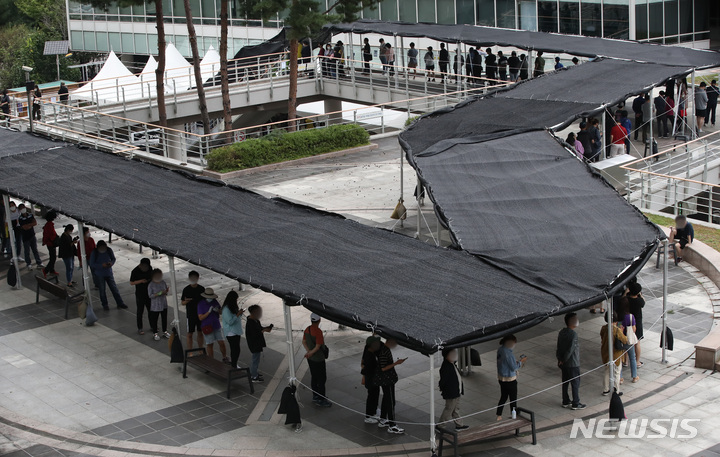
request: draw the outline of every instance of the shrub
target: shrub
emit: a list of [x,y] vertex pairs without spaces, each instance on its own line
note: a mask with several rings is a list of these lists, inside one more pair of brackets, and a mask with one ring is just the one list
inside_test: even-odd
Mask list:
[[345,124],[316,129],[310,129],[287,133],[280,131],[261,138],[247,140],[218,148],[210,152],[207,156],[208,168],[213,171],[225,172],[250,168],[302,158],[369,144],[369,133],[360,126],[353,124]]

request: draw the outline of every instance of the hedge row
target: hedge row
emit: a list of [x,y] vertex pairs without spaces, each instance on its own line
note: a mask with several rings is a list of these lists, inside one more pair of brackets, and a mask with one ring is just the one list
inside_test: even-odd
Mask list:
[[248,139],[244,141],[221,147],[210,152],[207,157],[208,169],[218,172],[226,172],[256,167],[263,165],[287,161],[365,145],[369,143],[369,134],[363,127],[353,124],[343,124],[324,128],[303,130],[289,133],[278,131],[267,136],[256,139]]

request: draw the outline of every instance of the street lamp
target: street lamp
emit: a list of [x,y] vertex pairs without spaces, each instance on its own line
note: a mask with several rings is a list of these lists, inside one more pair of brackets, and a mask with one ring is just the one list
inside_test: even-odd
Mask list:
[[28,66],[22,66],[22,70],[25,72],[26,80],[27,106],[27,113],[29,121],[29,128],[30,132],[34,131],[33,127],[32,105],[32,92],[34,88],[35,84],[30,78],[30,74],[33,70],[33,68]]

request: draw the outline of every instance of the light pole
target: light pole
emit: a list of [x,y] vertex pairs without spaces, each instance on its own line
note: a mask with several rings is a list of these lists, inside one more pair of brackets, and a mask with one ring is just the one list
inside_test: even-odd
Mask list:
[[30,132],[34,131],[33,127],[32,98],[32,91],[35,85],[33,81],[31,81],[30,76],[30,72],[32,72],[34,68],[26,66],[22,66],[22,70],[25,72],[26,80],[27,106],[27,112],[29,123],[29,128]]

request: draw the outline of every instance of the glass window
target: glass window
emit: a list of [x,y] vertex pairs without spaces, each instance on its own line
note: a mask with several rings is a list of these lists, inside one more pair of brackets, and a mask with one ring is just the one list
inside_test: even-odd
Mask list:
[[455,5],[453,0],[437,0],[437,24],[455,24]]
[[191,54],[189,44],[189,40],[187,36],[179,35],[175,37],[175,42],[173,43],[180,53],[184,56],[188,56]]
[[558,20],[557,1],[538,1],[537,7],[538,25],[539,31],[546,32],[558,32]]
[[603,10],[604,18],[604,36],[606,37],[620,39],[626,39],[629,37],[628,12],[628,4],[627,0],[604,0]]
[[[512,28],[516,28],[515,11],[515,0],[496,0],[496,21],[497,27]],[[533,1],[532,7],[533,19],[533,30],[535,23],[534,25],[535,6]],[[529,5],[530,2],[523,2]]]
[[398,13],[397,9],[398,7],[397,0],[383,0],[380,5],[380,13],[382,21],[398,21]]
[[[520,1],[518,5],[519,11],[519,28],[523,30],[533,31],[537,31],[537,12],[536,3],[533,1]],[[501,25],[500,17],[498,17],[498,27],[514,27],[514,25]],[[498,15],[502,12],[501,8],[498,2]],[[512,11],[509,11],[508,16],[512,14]]]
[[601,9],[600,0],[582,0],[581,11],[581,16],[582,20],[581,25],[582,28],[581,33],[587,36],[601,36]]
[[108,35],[109,48],[113,51],[120,52],[122,51],[122,44],[121,40],[120,33],[116,32],[109,32]]
[[173,0],[173,15],[176,19],[173,21],[176,23],[180,23],[185,24],[185,13],[183,0]]
[[379,19],[379,8],[375,5],[374,8],[367,7],[363,9],[363,18],[370,19]]
[[646,0],[638,0],[636,4],[636,35],[635,39],[640,40],[644,40],[648,38],[647,15],[647,4]]
[[[678,26],[678,0],[667,0],[664,2],[665,14],[665,36],[672,36],[677,35],[679,31]],[[674,39],[670,42],[677,42],[677,39]]]
[[107,32],[103,32],[97,31],[96,34],[97,51],[101,51],[105,52],[109,51],[108,44],[108,36]]
[[475,0],[456,0],[456,23],[461,24],[474,24],[475,18],[475,8],[474,6]]
[[73,30],[70,34],[71,49],[83,49],[84,46],[83,37],[82,31],[77,31]]
[[495,26],[495,9],[494,0],[477,0],[476,15],[476,25]]
[[114,50],[117,52],[127,52],[134,53],[134,39],[132,33],[121,33],[121,42],[122,42],[120,50]]
[[418,22],[427,22],[432,23],[436,22],[435,0],[417,0],[418,16]]
[[85,31],[87,32],[83,32],[83,49],[86,50],[96,50],[95,36],[93,32],[89,32]]
[[148,34],[148,53],[151,54],[156,55],[158,54],[157,35],[158,34]]
[[148,52],[147,39],[147,35],[138,33],[134,35],[135,52],[139,54],[147,54]]
[[216,18],[219,18],[219,9],[216,15],[215,4],[215,0],[202,0],[202,18],[205,18],[202,22],[203,24],[214,25],[216,22]]
[[[693,2],[695,22],[695,32],[704,32],[710,30],[710,21],[709,19],[711,15],[709,11],[709,2]],[[715,10],[713,27],[717,27],[718,23],[717,8]],[[706,33],[702,37],[698,36],[695,37],[696,40],[709,38]]]
[[417,22],[417,15],[416,4],[415,0],[399,0],[399,19],[402,21],[413,22]]
[[579,4],[578,0],[561,0],[559,3],[559,25],[560,29],[559,32],[565,34],[580,34],[579,26],[580,28],[579,13]]
[[693,14],[692,16],[693,0],[680,0],[679,6],[680,8],[679,22],[680,26],[680,33],[682,34],[693,33]]

